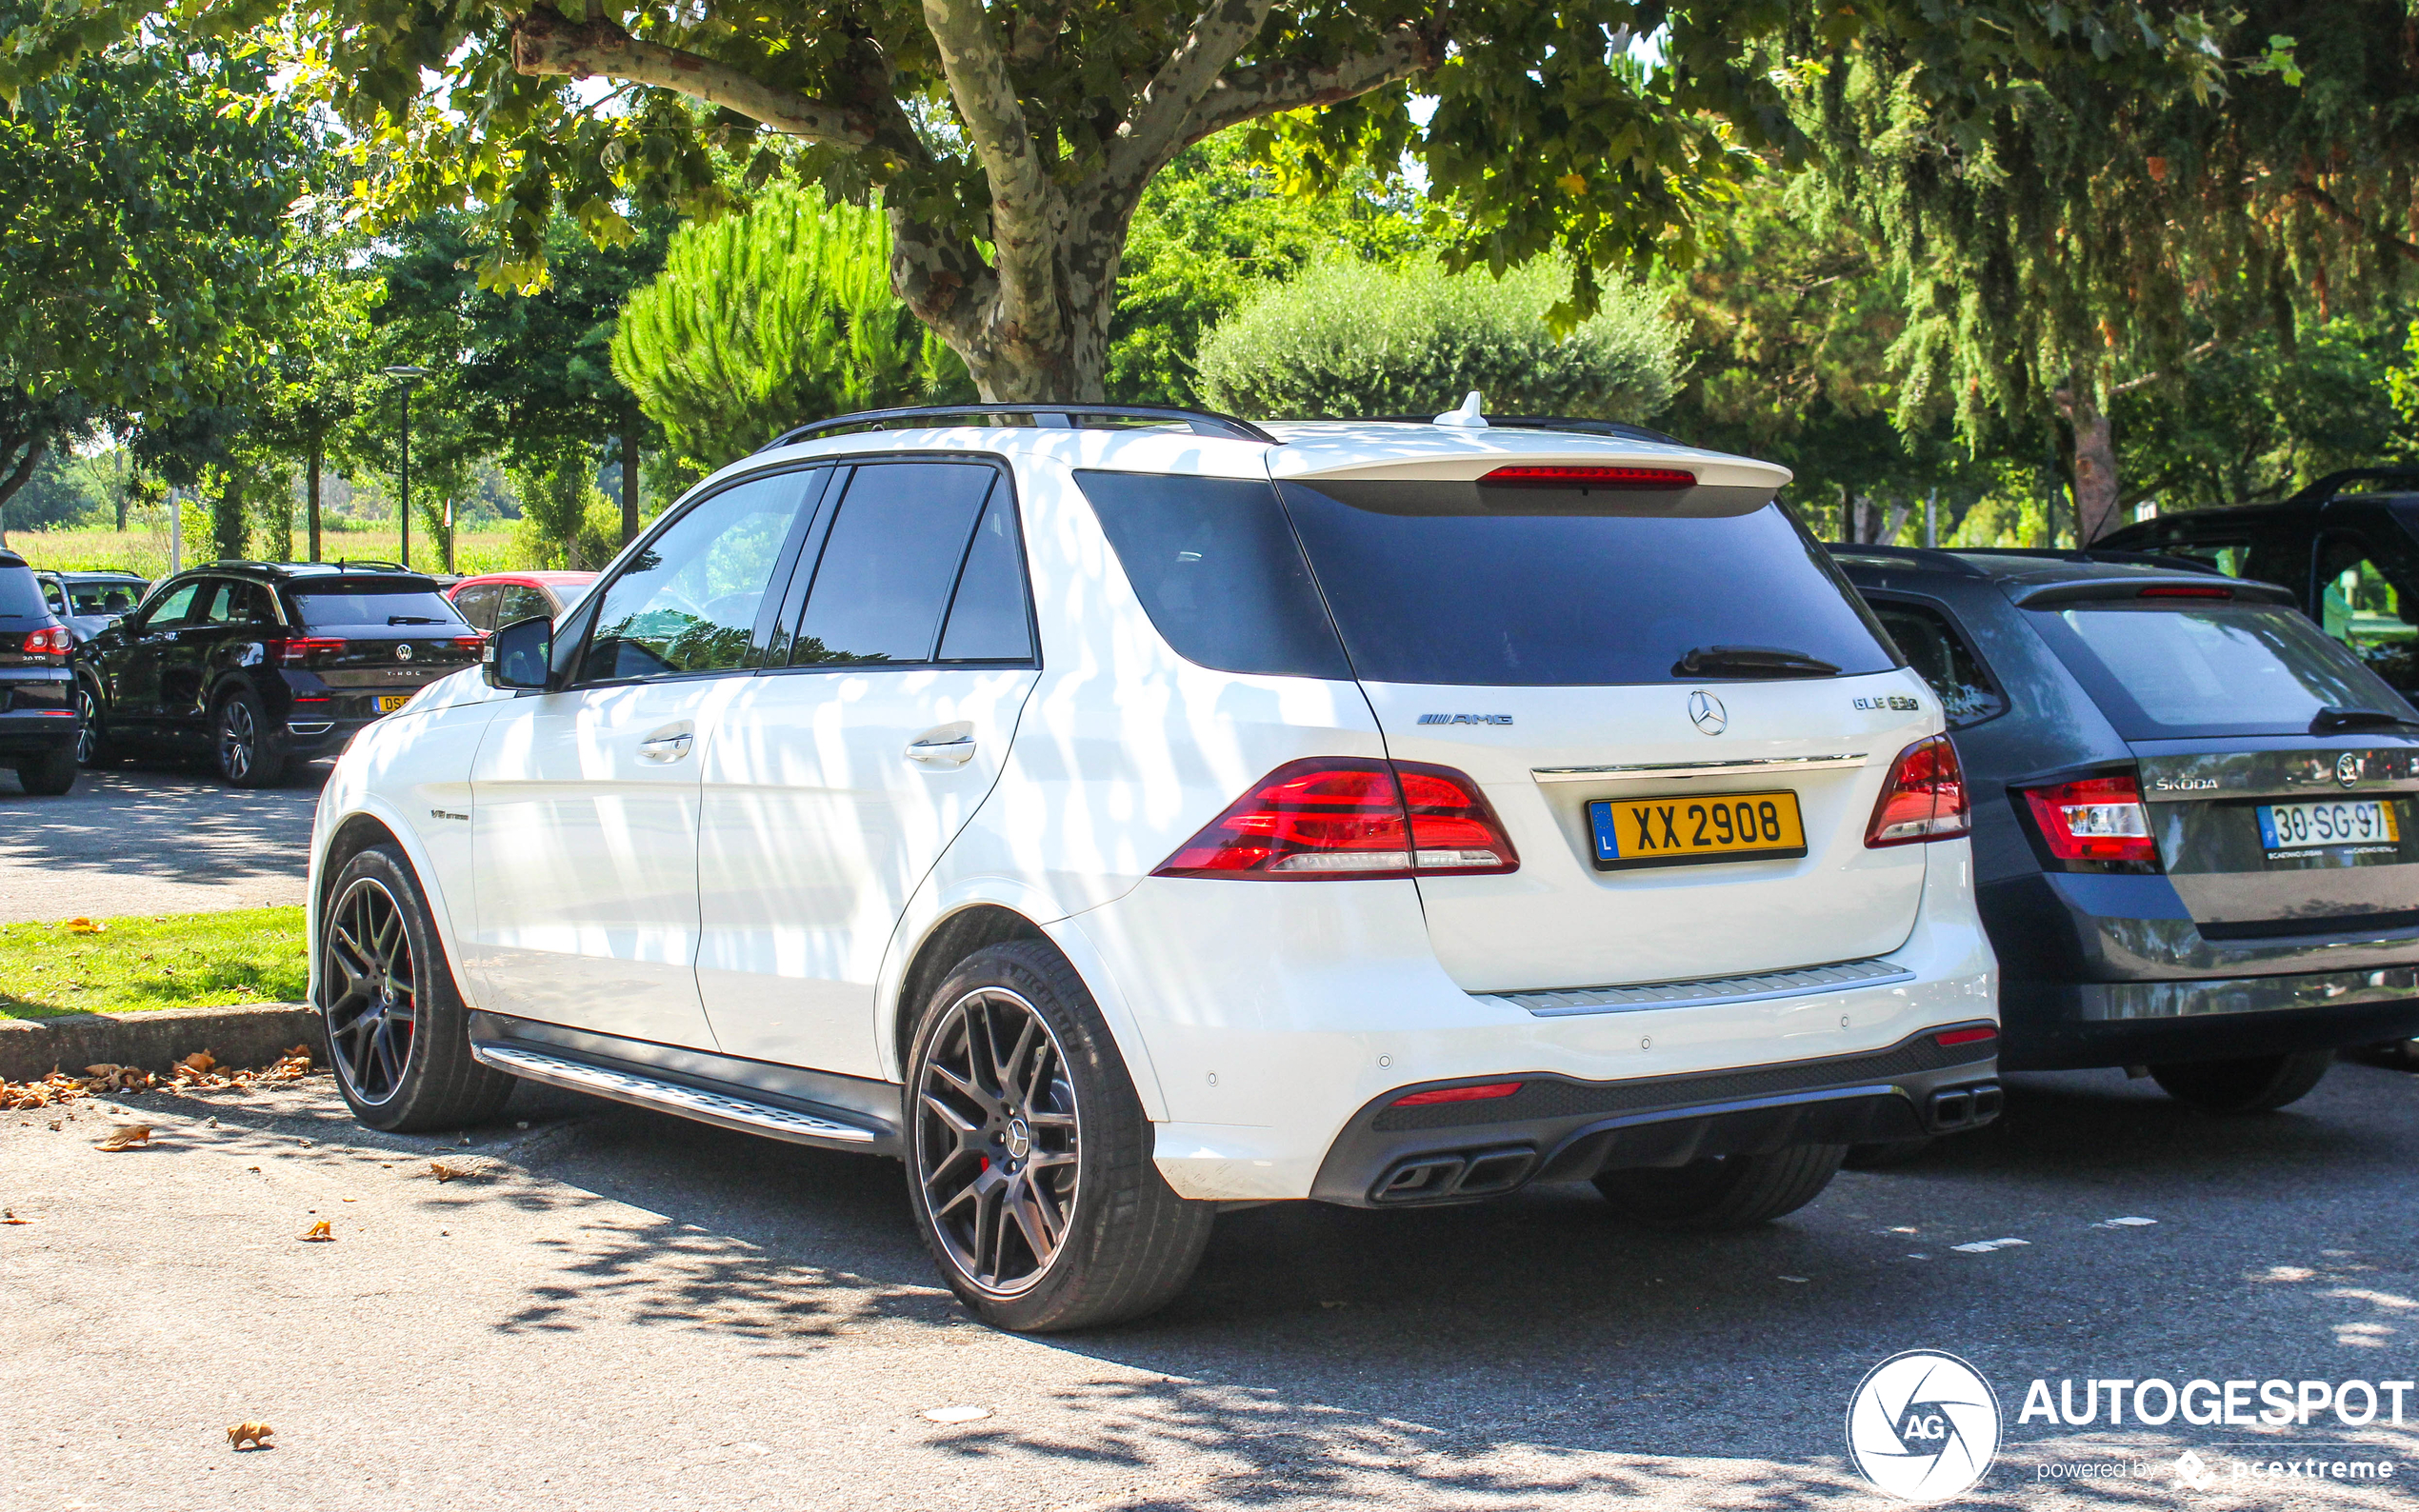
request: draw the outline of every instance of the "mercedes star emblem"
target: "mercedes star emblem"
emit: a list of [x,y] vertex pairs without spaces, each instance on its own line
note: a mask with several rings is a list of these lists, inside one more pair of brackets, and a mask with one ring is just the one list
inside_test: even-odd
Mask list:
[[1727,712],[1720,700],[1705,690],[1695,690],[1689,694],[1688,706],[1689,718],[1700,731],[1709,736],[1722,734],[1727,727]]

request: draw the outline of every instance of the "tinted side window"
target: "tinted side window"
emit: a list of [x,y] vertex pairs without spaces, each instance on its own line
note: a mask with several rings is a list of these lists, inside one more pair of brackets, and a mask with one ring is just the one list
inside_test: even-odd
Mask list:
[[2349,647],[2389,684],[2406,691],[2419,686],[2419,599],[2399,562],[2385,561],[2400,554],[2373,548],[2363,535],[2336,531],[2320,539],[2317,554],[2314,613],[2325,632]]
[[507,625],[531,617],[552,617],[555,611],[553,602],[542,589],[521,585],[510,585],[501,587],[501,607],[494,612],[493,625]]
[[2007,703],[1966,641],[1945,616],[1929,608],[1902,603],[1875,602],[1870,607],[1910,664],[1940,696],[1948,722],[1953,727],[1963,727],[1993,717],[2007,709]]
[[1177,654],[1201,666],[1232,672],[1343,679],[1353,675],[1272,484],[1257,481],[1079,470],[1074,474],[1153,626]]
[[491,630],[497,627],[496,607],[501,591],[496,585],[481,585],[462,589],[451,599],[455,608],[472,627],[482,630]]
[[184,625],[192,611],[196,598],[206,584],[197,580],[178,586],[168,592],[146,617],[143,627],[147,630],[172,628]]
[[933,660],[941,627],[973,529],[999,475],[989,466],[937,463],[886,463],[858,467],[850,479],[823,545],[791,652],[790,665],[920,664]]
[[1016,518],[1008,487],[995,487],[974,533],[950,610],[938,659],[945,662],[1030,660],[1032,649],[1029,607]]
[[804,475],[782,472],[743,482],[697,503],[627,562],[605,590],[583,668],[583,682],[736,669],[747,664],[763,595],[794,520]]
[[273,623],[276,617],[266,589],[257,585],[240,580],[223,580],[208,613],[208,622],[214,625],[248,625],[259,623]]

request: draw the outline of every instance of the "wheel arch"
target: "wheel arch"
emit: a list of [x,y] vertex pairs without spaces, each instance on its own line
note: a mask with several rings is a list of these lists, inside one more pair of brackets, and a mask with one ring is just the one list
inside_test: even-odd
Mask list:
[[1014,940],[1034,940],[1049,944],[1049,936],[1027,916],[1000,904],[977,903],[957,909],[931,923],[909,957],[890,1013],[889,1044],[899,1077],[904,1079],[910,1057],[911,1042],[924,1002],[959,964],[983,947]]
[[467,988],[448,900],[433,863],[412,828],[371,798],[332,823],[312,870],[308,917],[309,981],[312,1003],[317,1003],[319,968],[319,934],[336,878],[354,856],[379,844],[392,844],[400,850],[429,905],[438,945],[458,992],[467,1005],[476,1001]]

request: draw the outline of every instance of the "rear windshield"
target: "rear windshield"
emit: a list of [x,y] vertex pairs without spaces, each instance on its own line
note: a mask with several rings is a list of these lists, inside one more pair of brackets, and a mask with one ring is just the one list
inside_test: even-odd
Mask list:
[[2281,607],[2215,604],[2186,608],[2088,605],[2040,612],[2047,638],[2129,740],[2223,734],[2304,733],[2321,708],[2375,710],[2411,718],[2412,710],[2387,684],[2299,613]]
[[306,626],[310,627],[359,627],[457,626],[465,623],[450,604],[430,585],[406,583],[394,585],[355,584],[292,587],[291,596]]
[[132,581],[107,583],[65,583],[63,587],[71,612],[78,616],[99,616],[130,613],[141,600],[148,588],[148,584]]
[[49,618],[49,613],[39,585],[30,568],[23,566],[0,566],[0,618]]
[[1772,503],[1740,514],[1650,517],[1618,492],[1483,490],[1469,484],[1383,482],[1282,487],[1283,496],[1358,676],[1374,682],[1474,686],[1588,686],[1696,681],[1675,667],[1690,650],[1737,646],[1784,650],[1834,666],[1847,675],[1882,672],[1900,665],[1863,606],[1821,549]]

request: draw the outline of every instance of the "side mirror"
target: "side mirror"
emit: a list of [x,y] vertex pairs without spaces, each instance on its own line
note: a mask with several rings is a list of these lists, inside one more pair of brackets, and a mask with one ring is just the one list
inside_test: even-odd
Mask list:
[[552,622],[544,615],[521,620],[497,629],[488,637],[481,655],[486,681],[493,687],[519,690],[547,690],[551,683]]

